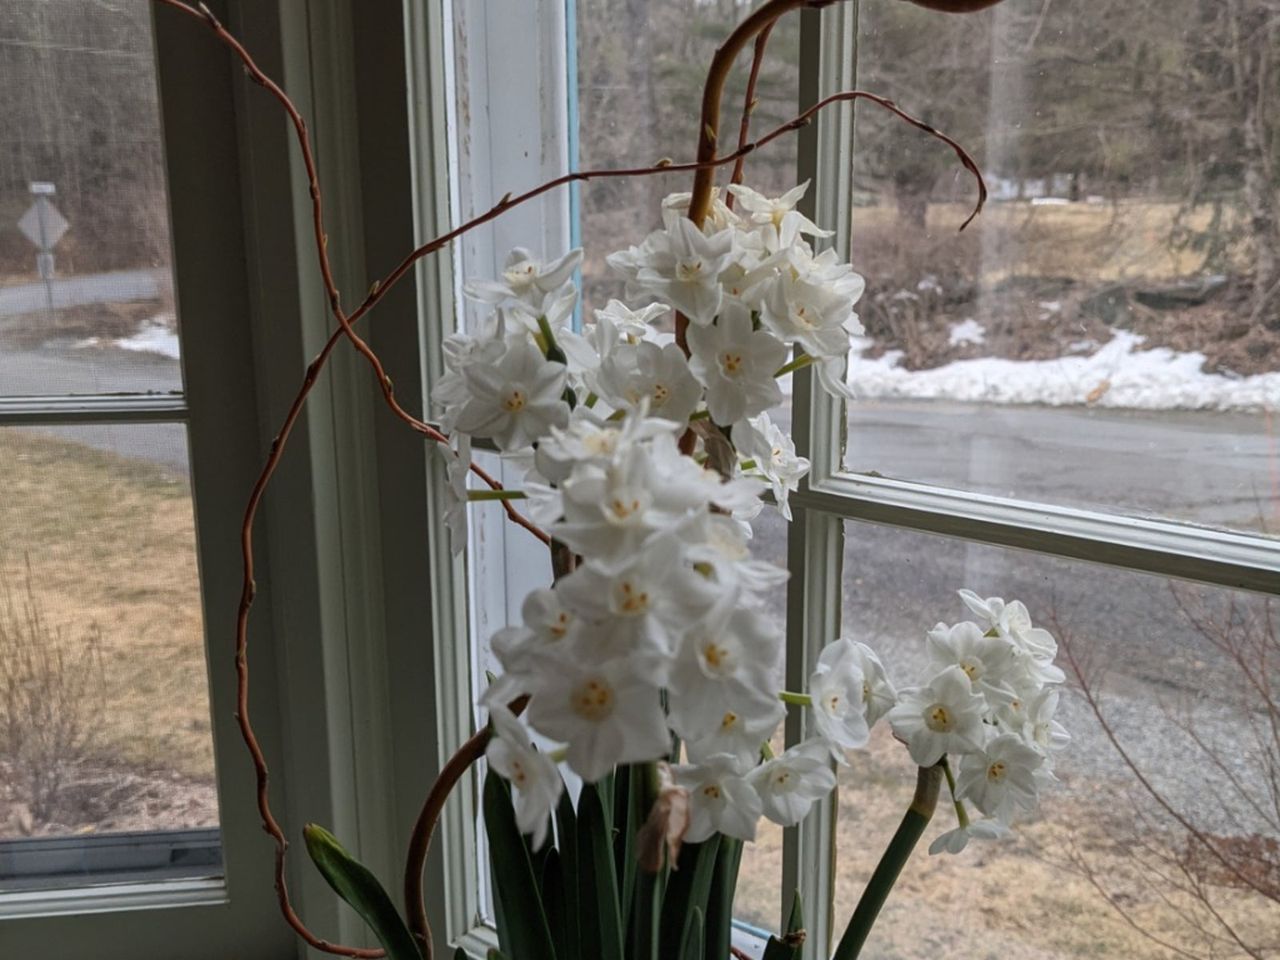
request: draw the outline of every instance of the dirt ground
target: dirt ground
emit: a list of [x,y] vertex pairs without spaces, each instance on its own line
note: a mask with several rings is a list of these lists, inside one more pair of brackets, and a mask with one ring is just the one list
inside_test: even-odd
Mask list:
[[[932,823],[890,897],[863,954],[866,960],[1060,960],[1083,957],[1123,960],[1165,960],[1178,955],[1175,946],[1199,956],[1236,956],[1225,943],[1213,942],[1211,951],[1193,923],[1209,920],[1203,909],[1163,885],[1153,884],[1155,866],[1141,867],[1133,830],[1133,811],[1120,784],[1066,782],[1045,794],[1040,813],[1004,842],[973,843],[958,856],[926,854],[929,842],[956,823],[944,796]],[[851,765],[841,772],[836,851],[835,930],[841,931],[911,797],[915,773],[905,752],[882,725],[875,731],[869,751],[851,754]],[[737,914],[746,921],[771,930],[778,924],[781,831],[772,827],[762,833],[758,847],[748,854],[740,877]],[[1280,931],[1274,904],[1244,890],[1209,885],[1215,908],[1258,942],[1277,941]],[[1177,837],[1147,834],[1145,841],[1162,854],[1177,854]],[[1099,886],[1142,928],[1165,941],[1159,943],[1132,926],[1104,899]]]

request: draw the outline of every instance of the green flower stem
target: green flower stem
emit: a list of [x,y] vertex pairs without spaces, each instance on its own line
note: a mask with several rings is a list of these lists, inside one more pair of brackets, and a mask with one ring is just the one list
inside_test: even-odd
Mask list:
[[812,707],[812,699],[809,695],[787,691],[783,691],[778,694],[779,699],[786,704],[799,706]]
[[948,758],[944,756],[940,763],[944,772],[960,828],[969,828],[970,821],[963,803],[956,795],[956,781],[953,773],[949,765]]
[[689,418],[690,422],[698,420],[709,419],[710,415],[709,410],[704,410],[695,411]]
[[945,769],[942,764],[918,769],[916,790],[909,808],[888,846],[868,883],[833,956],[833,960],[857,960],[882,907],[930,820],[936,806]]
[[740,466],[743,471],[756,469],[758,465],[754,459],[749,459],[741,462]]
[[527,498],[527,494],[522,491],[509,489],[499,490],[468,490],[468,500],[472,502],[520,500]]
[[802,354],[776,371],[774,377],[779,378],[808,366],[814,362],[814,358],[806,354]]

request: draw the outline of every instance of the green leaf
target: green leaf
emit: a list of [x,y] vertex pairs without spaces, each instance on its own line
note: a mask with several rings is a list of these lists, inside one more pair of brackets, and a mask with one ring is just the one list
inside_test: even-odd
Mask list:
[[791,910],[785,935],[781,938],[774,936],[770,937],[761,960],[800,960],[805,937],[802,901],[798,889],[794,895]]
[[563,956],[569,960],[575,960],[581,956],[580,909],[580,897],[579,893],[577,820],[569,790],[564,788],[556,809],[557,845],[561,867],[561,877],[565,915],[565,950]]
[[721,838],[718,834],[705,842],[683,845],[676,868],[669,876],[663,902],[661,922],[659,954],[661,958],[684,957],[682,950],[688,936],[695,912],[698,919],[700,942],[703,918],[714,874],[715,862]]
[[548,850],[542,861],[541,874],[541,894],[552,937],[558,956],[569,957],[566,930],[566,919],[564,896],[564,881],[559,852],[548,843]]
[[742,840],[722,836],[716,856],[711,886],[709,890],[705,919],[706,960],[721,960],[730,956],[730,951],[733,916],[733,904],[743,847]]
[[359,914],[370,927],[391,960],[422,960],[421,952],[383,887],[373,874],[346,851],[332,834],[318,825],[308,824],[303,831],[306,848],[313,862],[336,893]]
[[661,960],[659,951],[662,910],[669,868],[665,865],[653,875],[641,870],[636,875],[632,907],[629,915],[628,934],[628,960]]
[[584,784],[579,798],[578,811],[578,872],[581,943],[585,956],[588,948],[592,957],[601,960],[623,960],[623,934],[611,835],[600,793],[595,784]]
[[453,960],[469,960],[468,955],[463,947],[459,946],[455,950],[454,956]]
[[680,955],[681,960],[701,960],[704,953],[704,940],[703,917],[701,908],[694,906],[689,913],[689,920],[682,943]]
[[495,899],[500,903],[499,932],[501,944],[517,960],[556,960],[556,954],[525,839],[516,825],[509,789],[501,777],[491,771],[486,776],[483,791],[483,810],[490,851]]

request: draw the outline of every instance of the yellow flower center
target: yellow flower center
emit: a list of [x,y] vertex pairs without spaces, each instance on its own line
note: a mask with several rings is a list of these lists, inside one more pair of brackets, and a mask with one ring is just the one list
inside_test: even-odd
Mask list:
[[556,638],[562,638],[567,633],[571,620],[570,614],[561,611],[553,623],[548,628],[549,632]]
[[953,720],[947,708],[941,704],[934,704],[925,713],[925,724],[931,731],[941,733],[949,732],[953,726]]
[[1002,761],[996,761],[989,766],[987,773],[988,779],[993,782],[998,782],[1003,779],[1007,771],[1007,765]]
[[513,389],[508,394],[504,400],[502,405],[508,412],[515,413],[519,412],[525,408],[527,404],[527,398],[524,392],[518,389]]
[[583,442],[583,446],[587,453],[596,456],[604,456],[612,454],[616,448],[617,438],[617,432],[612,430],[605,430],[588,436]]
[[961,661],[959,665],[971,681],[975,681],[981,676],[982,672],[981,664],[976,661],[969,659]]
[[624,520],[630,517],[639,511],[641,507],[640,502],[638,498],[626,499],[620,497],[616,497],[609,503],[609,508],[616,519]]
[[721,796],[721,790],[716,784],[709,784],[704,787],[702,791],[707,798],[713,800],[718,800]]
[[646,611],[649,604],[649,594],[629,581],[622,581],[617,588],[617,596],[619,612],[635,615]]
[[725,648],[718,645],[714,642],[710,642],[704,648],[703,654],[706,662],[711,669],[719,669],[726,664],[729,657],[729,651]]
[[691,261],[678,264],[676,272],[679,279],[686,282],[697,280],[701,275],[705,265],[700,261]]
[[733,728],[737,723],[739,719],[738,715],[731,711],[725,713],[721,722],[721,727],[722,731],[727,731]]
[[732,353],[724,353],[721,358],[721,362],[724,372],[728,375],[733,376],[738,374],[743,366],[744,360],[743,355]]
[[615,703],[613,690],[607,682],[598,678],[593,678],[580,685],[574,693],[572,699],[572,707],[578,715],[590,721],[599,722],[609,717],[613,711]]
[[663,384],[659,383],[655,383],[652,390],[652,397],[655,405],[658,406],[664,405],[670,397],[670,390]]
[[512,762],[510,779],[518,786],[523,787],[528,779],[528,775],[519,759]]

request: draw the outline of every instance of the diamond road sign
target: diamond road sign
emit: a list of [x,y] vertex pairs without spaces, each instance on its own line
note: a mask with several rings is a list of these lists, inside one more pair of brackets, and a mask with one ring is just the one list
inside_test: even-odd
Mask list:
[[18,227],[25,237],[34,245],[43,250],[50,250],[55,246],[71,226],[53,204],[42,197],[36,201],[18,221]]

